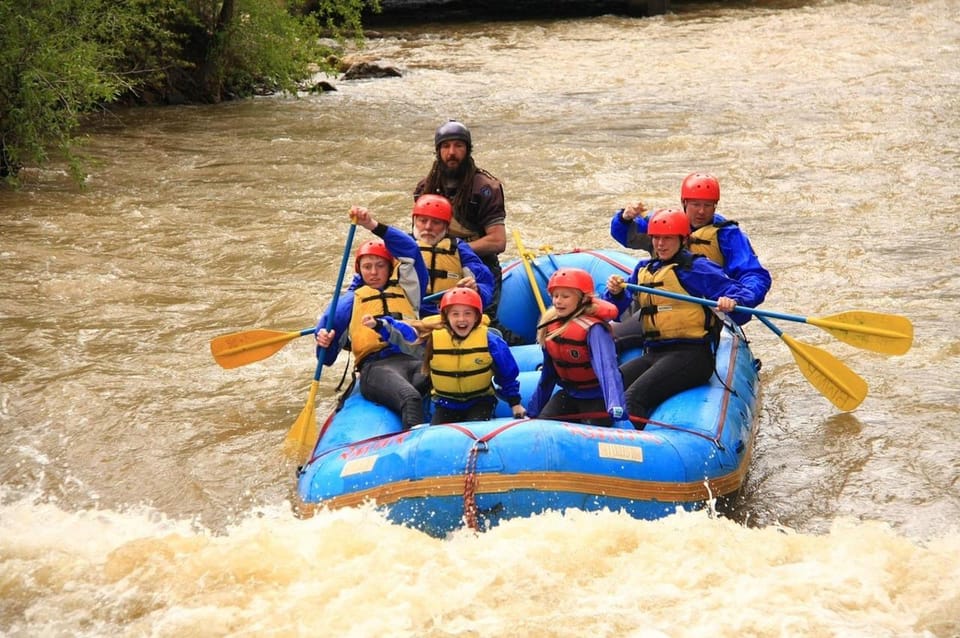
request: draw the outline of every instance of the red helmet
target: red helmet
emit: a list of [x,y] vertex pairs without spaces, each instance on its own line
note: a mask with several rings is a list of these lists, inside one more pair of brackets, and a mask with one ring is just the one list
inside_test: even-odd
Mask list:
[[447,307],[457,304],[462,304],[475,308],[481,315],[483,311],[483,305],[480,295],[475,291],[469,288],[461,287],[456,287],[449,290],[442,296],[439,308],[442,313]]
[[441,195],[433,194],[423,194],[418,197],[414,204],[412,216],[424,216],[436,219],[449,224],[452,218],[452,208],[451,204],[447,198]]
[[355,261],[355,272],[360,273],[360,257],[370,255],[379,257],[391,262],[394,258],[387,248],[382,239],[375,239],[367,241],[360,245],[357,251]]
[[550,278],[547,286],[548,292],[552,294],[555,288],[560,287],[567,287],[579,290],[585,294],[594,294],[595,290],[592,276],[585,270],[578,268],[565,267],[556,270]]
[[685,212],[678,208],[669,208],[667,209],[659,209],[652,214],[648,223],[647,234],[650,236],[664,236],[679,235],[685,237],[689,236],[690,232],[690,226],[689,221]]
[[683,180],[681,188],[681,200],[693,199],[706,200],[716,202],[720,199],[720,188],[718,180],[712,175],[705,173],[692,173]]

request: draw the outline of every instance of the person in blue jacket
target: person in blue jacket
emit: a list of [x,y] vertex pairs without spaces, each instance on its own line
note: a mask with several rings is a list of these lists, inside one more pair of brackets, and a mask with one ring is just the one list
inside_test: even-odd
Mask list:
[[[608,322],[618,315],[616,308],[596,296],[593,279],[588,271],[578,268],[558,268],[549,279],[547,288],[553,304],[543,315],[538,326],[537,340],[543,349],[543,364],[538,384],[527,406],[528,415],[608,426],[626,417],[623,385],[617,365],[617,353]],[[562,388],[554,394],[557,384]]]
[[[726,219],[715,212],[720,196],[719,182],[713,175],[696,172],[688,175],[683,181],[681,187],[681,203],[690,223],[691,231],[688,241],[688,249],[695,254],[702,254],[721,267],[726,275],[740,282],[748,291],[748,296],[740,300],[740,305],[753,308],[763,302],[772,284],[770,273],[762,266],[746,234],[735,221]],[[647,235],[647,228],[651,216],[641,202],[616,211],[611,220],[610,233],[617,242],[626,247],[650,250],[650,239]],[[732,313],[731,318],[742,326],[753,316],[748,313]]]
[[[621,364],[627,409],[637,428],[642,430],[642,423],[659,404],[674,394],[707,382],[714,371],[716,341],[718,337],[719,319],[709,307],[693,302],[683,301],[647,293],[633,293],[625,288],[622,276],[614,274],[607,279],[604,298],[616,305],[620,314],[629,311],[622,323],[639,323],[643,339],[644,354]],[[695,255],[684,246],[691,231],[685,211],[675,208],[659,211],[652,216],[647,229],[655,254],[654,259],[640,261],[626,282],[680,294],[715,300],[719,311],[729,312],[751,293],[747,287],[726,275],[719,266],[701,255]]]
[[[449,235],[448,231],[452,217],[452,205],[445,196],[434,194],[423,194],[415,201],[412,213],[413,235],[417,242],[429,273],[429,280],[426,291],[427,297],[457,287],[466,287],[478,293],[485,308],[493,301],[495,283],[491,271],[474,251],[468,242]],[[437,302],[424,300],[420,309],[421,318],[439,313]]]
[[428,279],[428,274],[418,246],[411,236],[397,229],[378,223],[366,208],[355,206],[350,211],[351,219],[379,237],[363,243],[357,250],[355,261],[355,276],[350,289],[339,298],[331,330],[325,330],[329,306],[319,319],[316,333],[317,346],[324,349],[324,365],[333,365],[342,347],[349,347],[355,359],[355,375],[359,375],[359,388],[362,395],[371,401],[383,404],[397,412],[405,430],[424,421],[423,398],[429,385],[428,380],[421,372],[421,358],[399,343],[391,343],[367,325],[370,321],[385,317],[413,320],[417,317]]
[[383,317],[381,327],[383,338],[390,338],[390,331],[397,331],[406,342],[423,344],[423,371],[430,376],[434,409],[431,423],[436,424],[491,419],[495,411],[498,394],[510,406],[514,418],[524,418],[527,414],[521,403],[518,366],[507,344],[495,330],[489,328],[489,319],[484,315],[480,295],[472,289],[457,286],[444,293],[440,303],[440,314],[419,322],[406,322]]

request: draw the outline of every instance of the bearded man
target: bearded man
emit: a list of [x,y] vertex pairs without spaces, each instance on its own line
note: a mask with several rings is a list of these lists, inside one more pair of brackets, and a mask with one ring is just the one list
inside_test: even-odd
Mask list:
[[[448,232],[451,236],[465,240],[491,272],[494,282],[493,300],[485,307],[485,312],[496,326],[496,314],[500,298],[502,272],[498,257],[506,248],[505,212],[503,187],[500,181],[490,173],[477,166],[472,155],[472,137],[469,129],[460,121],[450,120],[437,127],[434,138],[435,158],[428,175],[417,184],[414,190],[414,200],[426,193],[443,195],[452,203],[453,213]],[[498,325],[506,340],[511,344],[512,336],[503,327]]]

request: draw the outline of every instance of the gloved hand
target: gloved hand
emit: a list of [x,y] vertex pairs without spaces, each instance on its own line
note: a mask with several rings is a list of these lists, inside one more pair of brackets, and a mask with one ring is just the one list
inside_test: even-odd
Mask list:
[[614,420],[622,420],[625,416],[626,412],[623,408],[619,406],[615,406],[608,409],[608,415]]

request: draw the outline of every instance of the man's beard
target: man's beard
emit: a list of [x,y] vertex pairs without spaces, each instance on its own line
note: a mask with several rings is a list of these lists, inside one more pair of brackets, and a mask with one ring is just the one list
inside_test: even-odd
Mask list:
[[436,238],[432,241],[429,241],[426,237],[427,233],[424,231],[416,232],[415,234],[418,242],[427,243],[431,245],[435,245],[441,241],[446,235],[446,230],[438,232],[434,237]]
[[451,168],[446,162],[441,161],[442,174],[445,179],[459,179],[464,177],[466,173],[468,164],[468,159],[466,158],[459,162],[456,167]]

